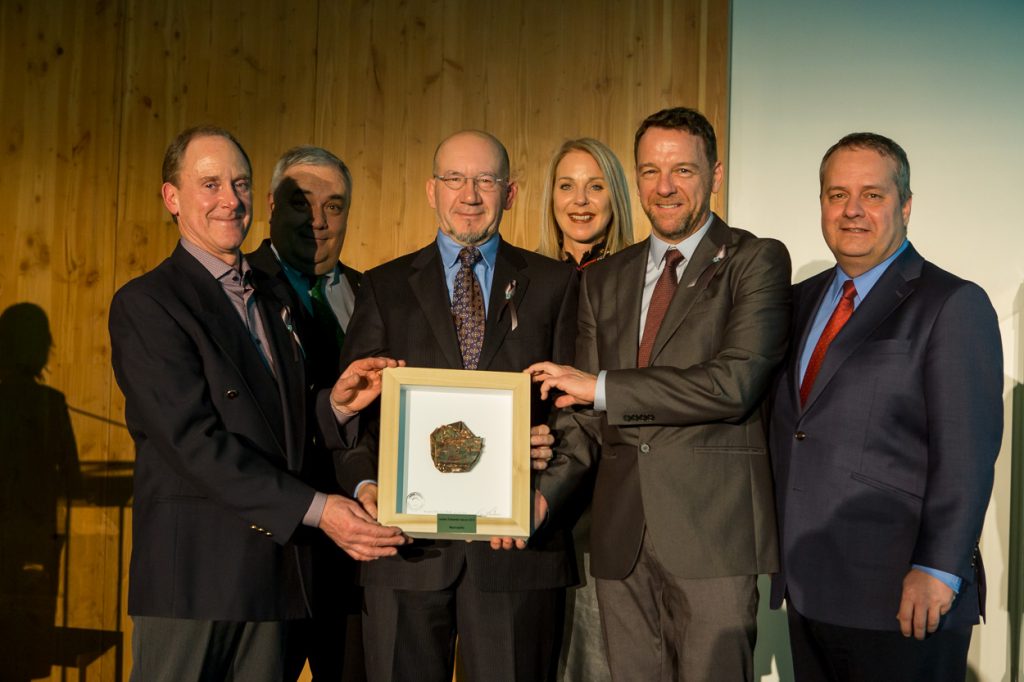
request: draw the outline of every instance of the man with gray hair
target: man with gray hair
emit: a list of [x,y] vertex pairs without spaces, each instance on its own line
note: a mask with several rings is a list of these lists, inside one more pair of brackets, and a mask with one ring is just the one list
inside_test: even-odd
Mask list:
[[[269,196],[271,235],[248,257],[257,274],[257,282],[291,310],[294,327],[305,353],[306,386],[312,395],[333,384],[341,372],[340,353],[352,311],[360,273],[338,261],[345,239],[351,196],[351,174],[343,161],[325,148],[301,145],[285,152],[274,166]],[[355,580],[355,562],[326,538],[313,539],[313,577],[312,616],[289,630],[288,679],[296,679],[308,657],[314,678],[355,682],[365,679],[361,640],[361,591]],[[312,440],[306,443],[304,479],[318,489],[339,493],[331,454],[322,444]],[[316,419],[311,411],[307,419]]]
[[382,528],[353,501],[304,481],[306,443],[315,438],[344,449],[353,416],[379,395],[380,371],[399,362],[375,357],[346,368],[332,388],[316,395],[317,427],[307,416],[304,358],[287,309],[254,283],[253,269],[239,250],[252,220],[251,169],[248,156],[229,131],[203,125],[181,132],[166,150],[160,198],[179,229],[180,241],[168,258],[149,271],[125,284],[113,297],[109,317],[112,368],[125,398],[125,420],[136,447],[131,565],[129,570],[128,611],[133,621],[133,681],[228,680],[279,682],[285,674],[287,636],[294,621],[307,617],[310,603],[308,538],[318,527],[356,559],[367,560],[393,553],[405,540],[398,528]]

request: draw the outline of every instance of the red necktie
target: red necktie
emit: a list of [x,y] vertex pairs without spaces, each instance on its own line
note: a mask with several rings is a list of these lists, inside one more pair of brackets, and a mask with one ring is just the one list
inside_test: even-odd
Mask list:
[[830,344],[851,316],[854,310],[854,299],[857,294],[853,280],[846,280],[843,285],[843,295],[828,321],[811,355],[800,389],[801,407],[806,402]]
[[637,367],[648,367],[656,336],[673,295],[678,286],[678,280],[676,274],[676,267],[683,260],[683,256],[678,250],[670,249],[665,252],[663,270],[656,283],[649,305],[643,333],[638,351]]

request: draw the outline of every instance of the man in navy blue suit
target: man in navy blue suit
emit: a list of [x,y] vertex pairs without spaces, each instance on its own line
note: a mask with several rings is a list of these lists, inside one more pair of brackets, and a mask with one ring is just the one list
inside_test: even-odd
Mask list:
[[781,569],[772,582],[772,606],[786,599],[796,680],[964,680],[971,626],[984,614],[984,576],[977,545],[990,493],[1002,429],[1002,353],[996,316],[984,290],[925,261],[906,239],[912,201],[907,155],[895,141],[872,133],[855,133],[842,138],[824,156],[820,169],[822,233],[838,265],[795,286],[791,352],[774,392],[771,440],[781,546]]

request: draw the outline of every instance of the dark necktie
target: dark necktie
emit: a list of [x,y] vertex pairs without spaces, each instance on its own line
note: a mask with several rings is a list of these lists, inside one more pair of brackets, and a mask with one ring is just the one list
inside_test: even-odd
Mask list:
[[828,349],[828,347],[851,316],[854,310],[854,299],[857,294],[853,280],[847,280],[843,285],[843,295],[828,321],[810,357],[800,388],[801,407],[804,405],[813,387],[814,382]]
[[453,287],[451,308],[461,352],[464,369],[477,369],[484,335],[485,323],[485,313],[482,289],[473,271],[473,265],[482,258],[478,249],[474,247],[464,247],[459,254],[460,268],[456,276]]
[[638,352],[637,367],[648,367],[656,336],[678,285],[677,267],[684,259],[682,255],[677,249],[668,249],[664,257],[664,268],[655,285],[649,305],[643,333]]
[[309,293],[313,317],[320,333],[331,335],[335,337],[339,350],[343,345],[345,334],[327,300],[324,289],[327,275],[322,275],[311,279]]

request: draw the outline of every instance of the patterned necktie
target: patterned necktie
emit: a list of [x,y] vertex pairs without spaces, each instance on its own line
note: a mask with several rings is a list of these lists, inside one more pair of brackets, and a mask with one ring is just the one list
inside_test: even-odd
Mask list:
[[334,335],[339,349],[343,346],[345,334],[326,298],[324,290],[327,276],[322,275],[315,277],[311,277],[309,293],[313,317],[315,322],[321,333]]
[[843,285],[843,295],[828,321],[810,357],[800,388],[801,407],[805,404],[830,344],[851,316],[854,310],[854,299],[857,294],[853,280],[846,280]]
[[482,289],[473,271],[473,266],[482,258],[479,250],[474,247],[464,247],[458,255],[461,265],[454,282],[451,309],[462,356],[464,369],[472,370],[477,368],[483,341],[485,325],[485,312]]
[[643,333],[638,351],[637,366],[641,368],[648,366],[657,334],[673,296],[678,286],[677,267],[684,259],[683,255],[676,249],[668,249],[664,257],[664,268],[656,283],[649,305]]

